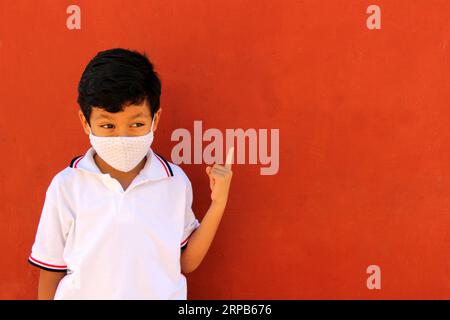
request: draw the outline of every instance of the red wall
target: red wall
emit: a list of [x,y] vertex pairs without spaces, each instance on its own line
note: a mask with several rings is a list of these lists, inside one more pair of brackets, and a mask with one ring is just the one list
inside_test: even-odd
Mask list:
[[[253,299],[344,299],[450,298],[450,144],[449,73],[450,0],[407,0],[209,1],[0,1],[0,95],[1,99],[0,216],[0,299],[36,298],[38,269],[27,264],[47,186],[54,175],[90,146],[77,117],[77,84],[85,65],[99,51],[118,46],[147,52],[163,82],[162,117],[153,147],[168,158],[175,142],[170,141],[171,132],[180,127],[193,131],[193,120],[203,120],[203,128],[280,129],[280,167],[277,175],[260,175],[261,164],[235,164],[229,203],[210,251],[200,267],[187,278],[189,299]],[[209,205],[209,184],[204,165],[182,164],[194,186],[194,211],[201,220]],[[367,8],[371,3],[381,7],[381,30],[369,30],[366,26]],[[81,9],[81,30],[68,30],[66,7],[76,3]],[[373,264],[381,267],[381,289],[368,290],[366,268]]]

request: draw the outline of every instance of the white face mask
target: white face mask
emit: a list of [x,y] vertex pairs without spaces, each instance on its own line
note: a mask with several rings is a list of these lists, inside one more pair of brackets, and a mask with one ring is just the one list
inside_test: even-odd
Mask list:
[[153,118],[150,131],[148,134],[141,136],[119,136],[105,137],[93,135],[90,126],[89,129],[90,133],[89,136],[91,144],[98,155],[111,166],[120,171],[124,172],[128,172],[135,168],[146,155],[153,141],[153,130],[154,116]]

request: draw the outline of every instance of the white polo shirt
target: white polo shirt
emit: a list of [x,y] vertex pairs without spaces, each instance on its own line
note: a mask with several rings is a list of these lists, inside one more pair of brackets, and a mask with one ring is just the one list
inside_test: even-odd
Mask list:
[[181,250],[186,247],[191,234],[200,225],[191,208],[193,197],[192,186],[187,176],[179,166],[167,161],[150,148],[147,154],[147,160],[144,167],[124,192],[119,181],[100,171],[93,158],[95,151],[91,146],[85,154],[74,158],[68,167],[57,173],[52,180],[48,188],[35,239],[28,261],[37,267],[56,272],[67,272],[58,285],[54,299],[187,299],[187,285],[186,278],[181,272],[180,260]]

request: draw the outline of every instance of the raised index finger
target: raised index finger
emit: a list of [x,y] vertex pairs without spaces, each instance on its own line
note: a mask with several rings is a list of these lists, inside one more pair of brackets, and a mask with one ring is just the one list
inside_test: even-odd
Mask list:
[[231,169],[231,165],[233,162],[234,151],[234,147],[230,147],[230,148],[227,153],[226,157],[225,166],[227,169]]

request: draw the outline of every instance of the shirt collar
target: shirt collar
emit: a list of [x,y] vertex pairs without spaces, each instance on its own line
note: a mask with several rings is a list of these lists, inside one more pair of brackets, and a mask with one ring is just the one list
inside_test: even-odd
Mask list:
[[[172,171],[168,162],[161,156],[156,154],[150,147],[146,155],[147,159],[145,165],[137,175],[143,179],[156,180],[167,178],[173,175]],[[74,160],[73,164],[73,168],[80,169],[92,173],[99,175],[106,176],[110,173],[102,173],[95,162],[94,157],[95,151],[93,147],[90,147],[85,154],[80,156]]]

